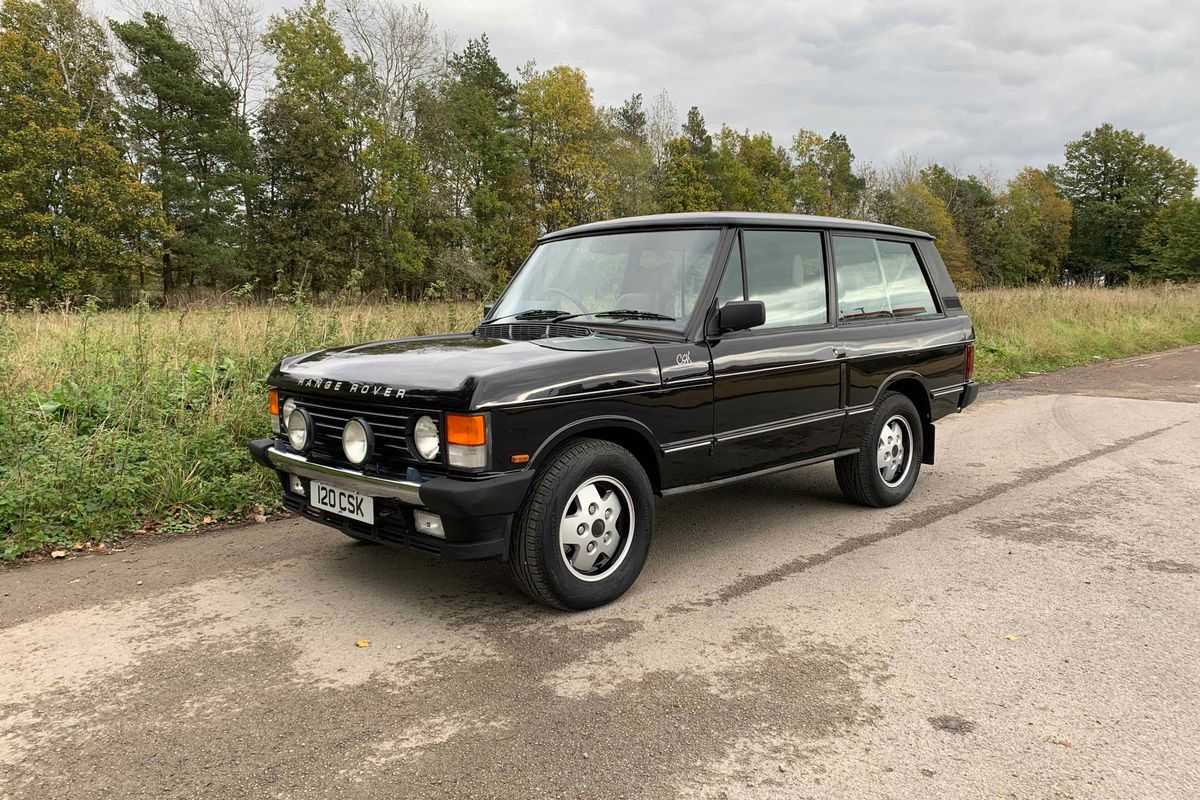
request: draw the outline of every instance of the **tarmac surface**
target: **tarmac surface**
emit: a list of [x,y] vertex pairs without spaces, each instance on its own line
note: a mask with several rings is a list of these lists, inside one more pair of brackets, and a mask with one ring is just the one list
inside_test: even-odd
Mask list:
[[890,510],[867,510],[843,502],[828,464],[659,502],[657,529],[647,568],[626,598],[590,613],[562,614],[533,605],[515,590],[500,564],[442,562],[421,554],[360,545],[329,529],[295,519],[157,541],[135,541],[113,555],[88,555],[0,570],[0,798],[280,797],[857,798],[1182,798],[1200,794],[1200,346],[1016,381],[985,391],[977,405],[939,423],[937,465],[925,468],[910,500]]

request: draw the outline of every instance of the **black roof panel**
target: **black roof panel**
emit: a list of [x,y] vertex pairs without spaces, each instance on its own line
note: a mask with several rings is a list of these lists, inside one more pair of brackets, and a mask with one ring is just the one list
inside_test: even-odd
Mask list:
[[817,228],[823,228],[882,233],[930,239],[935,238],[925,232],[888,225],[864,221],[811,215],[746,212],[690,212],[629,217],[590,223],[560,230],[543,235],[538,241],[544,241],[568,236],[609,231],[645,228],[710,226],[736,225],[741,226]]

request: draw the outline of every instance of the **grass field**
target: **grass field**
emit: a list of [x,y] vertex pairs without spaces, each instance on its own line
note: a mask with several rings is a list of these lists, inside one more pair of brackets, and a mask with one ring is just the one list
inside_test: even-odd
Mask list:
[[[469,329],[481,318],[479,304],[430,304],[320,307],[306,305],[230,306],[200,310],[153,311],[143,307],[129,311],[9,314],[0,318],[0,559],[111,540],[134,531],[177,531],[274,510],[278,489],[267,472],[251,464],[244,443],[266,431],[264,377],[282,355],[357,341]],[[1106,289],[1005,289],[967,293],[963,299],[978,332],[977,376],[984,382],[1200,342],[1200,287]]]

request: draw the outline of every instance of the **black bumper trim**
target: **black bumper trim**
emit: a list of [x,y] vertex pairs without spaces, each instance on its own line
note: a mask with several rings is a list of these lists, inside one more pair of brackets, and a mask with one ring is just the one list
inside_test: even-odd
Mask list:
[[977,399],[980,389],[980,383],[972,381],[965,384],[959,403],[959,411],[972,404]]

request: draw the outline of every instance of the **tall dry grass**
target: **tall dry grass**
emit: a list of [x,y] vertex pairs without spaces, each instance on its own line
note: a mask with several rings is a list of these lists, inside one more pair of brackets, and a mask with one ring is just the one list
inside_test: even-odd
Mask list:
[[1200,285],[1107,288],[1079,287],[1011,288],[965,292],[962,300],[975,326],[977,337],[977,375],[982,382],[997,382],[1031,372],[1041,372],[1115,358],[1131,356],[1200,342]]
[[[479,304],[420,304],[315,306],[301,304],[226,305],[201,309],[101,311],[87,308],[69,313],[20,313],[0,316],[0,560],[80,542],[106,540],[138,529],[186,530],[206,519],[238,518],[258,507],[276,505],[278,493],[271,474],[252,465],[244,445],[266,431],[264,377],[283,355],[361,341],[470,329],[482,317]],[[985,381],[1200,342],[1200,288],[1161,287],[1117,289],[1004,289],[967,293],[963,299],[978,331],[978,376]]]

